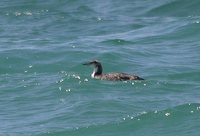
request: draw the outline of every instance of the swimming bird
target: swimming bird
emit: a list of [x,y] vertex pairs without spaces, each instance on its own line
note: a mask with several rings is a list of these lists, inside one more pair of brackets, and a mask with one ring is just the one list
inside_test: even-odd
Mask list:
[[84,65],[93,65],[94,67],[93,73],[91,75],[92,78],[103,80],[119,81],[134,80],[144,80],[144,79],[138,76],[125,73],[111,73],[103,74],[102,71],[103,73],[103,68],[100,62],[96,60],[92,61],[88,62],[82,64]]

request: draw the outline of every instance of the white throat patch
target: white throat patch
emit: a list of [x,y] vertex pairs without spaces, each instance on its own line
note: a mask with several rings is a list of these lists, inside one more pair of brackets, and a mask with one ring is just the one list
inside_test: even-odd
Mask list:
[[94,79],[95,73],[94,71],[91,75],[92,79],[93,77]]

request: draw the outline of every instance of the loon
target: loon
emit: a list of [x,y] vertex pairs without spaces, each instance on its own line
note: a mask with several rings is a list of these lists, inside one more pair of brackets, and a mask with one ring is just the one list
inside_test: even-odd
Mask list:
[[101,63],[96,60],[92,61],[88,62],[82,64],[84,65],[92,65],[94,66],[94,70],[92,74],[91,75],[92,78],[103,80],[119,81],[134,80],[144,80],[144,79],[140,77],[135,75],[131,75],[126,73],[110,73],[104,74],[102,73],[103,69]]

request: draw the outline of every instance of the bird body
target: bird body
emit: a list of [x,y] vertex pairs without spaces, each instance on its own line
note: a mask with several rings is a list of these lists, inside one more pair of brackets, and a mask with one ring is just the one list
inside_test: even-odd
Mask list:
[[94,66],[94,70],[92,74],[91,75],[92,78],[103,80],[119,81],[134,80],[144,80],[144,79],[138,76],[125,73],[109,73],[105,74],[101,73],[103,72],[103,69],[101,63],[95,60],[93,61],[82,64],[85,65],[92,65]]

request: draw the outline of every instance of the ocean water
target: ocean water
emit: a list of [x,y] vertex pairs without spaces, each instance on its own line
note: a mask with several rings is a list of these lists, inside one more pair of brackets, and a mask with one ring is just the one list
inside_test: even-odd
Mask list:
[[[184,0],[100,0],[51,0],[45,1],[33,0],[29,1],[25,0],[12,1],[8,0],[1,0],[0,5],[0,125],[0,135],[5,136],[123,136],[200,136],[200,118],[200,0]],[[83,66],[82,63],[95,59],[101,61],[105,72],[124,72],[136,74],[146,79],[145,81],[114,82],[91,79],[92,67]]]

